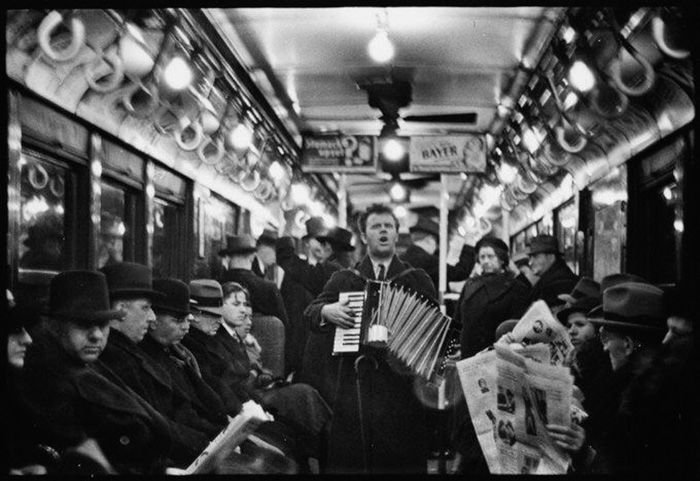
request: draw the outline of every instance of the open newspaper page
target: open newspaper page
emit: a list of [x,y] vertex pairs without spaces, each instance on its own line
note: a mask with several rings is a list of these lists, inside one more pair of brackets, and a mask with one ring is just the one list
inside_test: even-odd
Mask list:
[[182,474],[201,474],[211,472],[220,461],[224,459],[254,431],[262,423],[273,419],[260,405],[252,401],[247,401],[243,405],[241,410],[229,423],[209,444],[204,450],[190,465]]
[[494,350],[483,352],[471,357],[457,362],[456,366],[469,411],[479,443],[491,473],[500,474],[496,438],[496,418],[494,413],[496,402],[496,354]]
[[545,364],[526,358],[508,347],[496,345],[497,397],[496,419],[498,423],[496,438],[501,472],[505,474],[565,474],[570,463],[569,456],[555,447],[545,428],[546,424],[551,423],[568,425],[571,421],[570,410],[573,380],[567,368]]
[[573,348],[567,329],[559,322],[555,319],[546,303],[542,300],[538,300],[531,305],[515,326],[510,334],[511,339],[524,344],[547,343],[550,348],[550,363],[556,365],[562,365],[569,356]]

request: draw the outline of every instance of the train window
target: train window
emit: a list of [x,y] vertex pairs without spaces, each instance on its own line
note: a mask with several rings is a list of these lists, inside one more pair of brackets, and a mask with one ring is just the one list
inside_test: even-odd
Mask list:
[[154,202],[154,219],[153,252],[152,259],[154,277],[184,277],[181,267],[184,263],[186,254],[183,249],[184,243],[182,242],[184,222],[184,206],[157,198]]
[[140,198],[137,192],[127,187],[102,180],[101,185],[101,214],[100,235],[98,241],[98,251],[97,264],[98,269],[106,265],[124,261],[142,262],[142,256],[139,249],[144,244],[136,233],[143,232],[143,209],[138,208]]
[[195,268],[194,276],[208,275],[216,278],[221,266],[217,253],[226,245],[226,236],[235,235],[238,215],[238,208],[221,198],[213,194],[208,197],[201,197],[199,203],[200,228],[199,235],[199,261]]
[[537,224],[533,224],[527,228],[526,231],[526,236],[528,241],[532,239],[534,237],[538,235]]
[[69,174],[68,170],[51,162],[45,161],[25,151],[21,168],[21,184],[20,191],[21,201],[20,212],[21,216],[19,238],[19,272],[20,282],[27,279],[31,271],[47,273],[55,273],[67,267],[68,262],[66,235],[66,205],[65,192]]
[[512,244],[512,250],[513,254],[526,253],[527,250],[526,233],[524,230],[513,236]]

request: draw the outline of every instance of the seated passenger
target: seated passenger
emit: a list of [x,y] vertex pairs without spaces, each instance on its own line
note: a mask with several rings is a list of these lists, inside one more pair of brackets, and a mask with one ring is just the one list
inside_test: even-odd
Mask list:
[[331,418],[331,410],[315,389],[307,384],[300,383],[288,384],[282,379],[276,379],[261,363],[261,349],[257,341],[250,333],[252,322],[252,310],[249,303],[249,292],[239,284],[232,282],[224,284],[223,329],[218,330],[217,335],[225,345],[229,346],[233,354],[246,368],[249,374],[245,382],[249,390],[259,396],[263,405],[273,408],[281,418],[295,426],[303,436],[300,441],[309,447],[308,455],[319,460],[321,447],[326,434],[326,430]]
[[146,265],[124,262],[108,265],[101,269],[107,280],[112,308],[122,313],[123,318],[110,321],[110,335],[100,360],[119,376],[127,385],[159,411],[168,422],[173,439],[173,447],[171,457],[177,467],[187,467],[207,445],[212,438],[220,431],[219,427],[211,424],[199,417],[187,398],[177,388],[167,372],[152,362],[139,345],[146,333],[148,325],[156,319],[151,306],[152,299],[162,297],[162,294],[152,289],[151,270]]
[[171,437],[167,421],[149,404],[122,382],[118,376],[100,362],[99,358],[106,345],[110,321],[122,317],[122,312],[110,309],[106,279],[102,273],[89,271],[69,271],[58,274],[51,280],[49,302],[50,310],[48,323],[40,330],[35,330],[35,344],[27,356],[19,394],[28,414],[28,422],[40,443],[52,447],[60,454],[90,438],[94,438],[110,463],[117,472],[142,474],[162,473],[168,461],[171,444]]
[[602,308],[597,308],[588,315],[591,322],[600,327],[600,336],[604,349],[609,356],[613,373],[606,387],[611,393],[608,403],[610,408],[599,415],[604,417],[596,421],[606,427],[592,447],[598,451],[594,472],[620,473],[629,472],[634,468],[628,463],[638,453],[630,449],[630,443],[639,446],[644,440],[630,440],[629,435],[633,430],[619,414],[624,393],[632,381],[637,371],[650,363],[664,336],[664,320],[662,291],[651,284],[636,282],[624,282],[604,290]]

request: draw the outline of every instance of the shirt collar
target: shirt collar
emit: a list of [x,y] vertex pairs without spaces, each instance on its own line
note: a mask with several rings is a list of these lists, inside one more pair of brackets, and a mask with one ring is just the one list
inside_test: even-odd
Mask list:
[[235,339],[237,340],[238,338],[233,327],[230,326],[227,322],[223,321],[222,322],[222,326],[228,333],[231,336]]

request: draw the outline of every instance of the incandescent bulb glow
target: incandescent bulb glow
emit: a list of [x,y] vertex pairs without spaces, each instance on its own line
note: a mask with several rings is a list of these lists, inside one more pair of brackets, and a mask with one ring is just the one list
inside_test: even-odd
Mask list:
[[334,217],[327,213],[325,213],[321,215],[325,226],[330,229],[331,229],[337,226],[336,221]]
[[283,168],[278,161],[273,161],[269,168],[269,175],[275,183],[279,183],[283,180],[285,172]]
[[164,79],[168,86],[174,90],[182,90],[191,84],[193,77],[192,71],[188,63],[182,58],[182,57],[174,56],[165,68],[163,73]]
[[586,92],[592,89],[595,84],[595,78],[590,68],[581,60],[577,60],[573,64],[570,69],[568,76],[570,82],[573,87],[582,92]]
[[231,135],[231,143],[235,149],[240,150],[244,150],[249,148],[252,142],[253,134],[252,130],[244,123],[239,123],[233,130],[230,135]]
[[383,144],[382,148],[382,152],[384,156],[387,160],[393,161],[397,161],[401,159],[405,153],[403,145],[397,139],[391,138],[386,140]]
[[505,184],[509,184],[514,181],[517,173],[517,168],[505,162],[502,162],[497,172],[497,175],[500,181]]
[[408,212],[406,208],[402,205],[398,205],[394,207],[393,211],[397,218],[403,218],[407,216]]
[[388,33],[384,30],[379,30],[369,43],[368,46],[368,52],[370,56],[375,62],[381,63],[385,63],[393,58],[395,51],[394,47],[388,37]]
[[310,192],[309,188],[306,184],[298,183],[291,186],[290,196],[295,204],[304,204],[308,202],[310,198]]
[[393,201],[397,202],[401,202],[405,200],[407,196],[407,192],[405,187],[401,184],[397,182],[393,184],[389,191],[390,196]]

